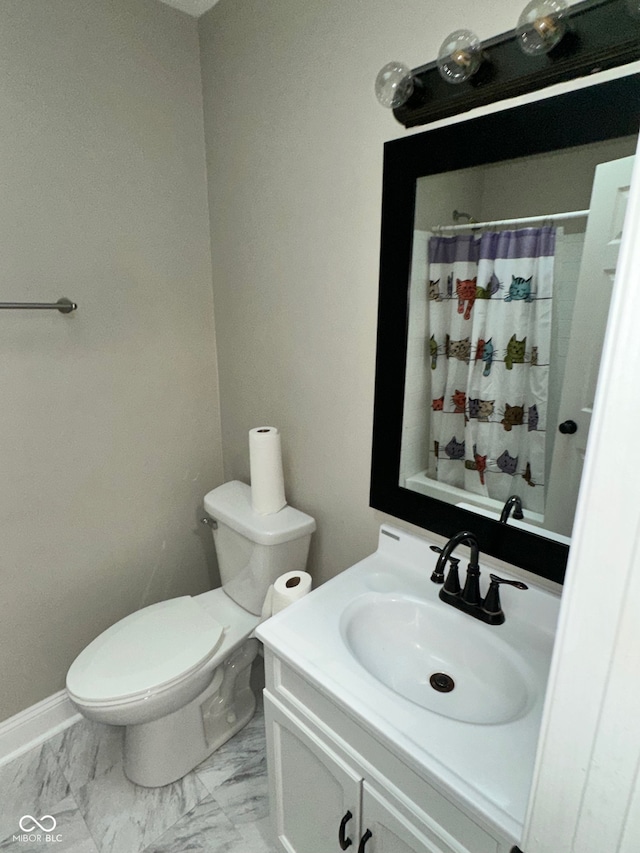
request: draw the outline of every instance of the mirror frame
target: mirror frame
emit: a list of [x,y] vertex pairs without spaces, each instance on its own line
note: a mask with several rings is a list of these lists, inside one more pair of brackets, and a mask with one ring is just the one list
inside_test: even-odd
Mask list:
[[409,291],[417,178],[636,134],[640,131],[640,74],[634,74],[478,117],[386,143],[384,147],[380,271],[370,502],[371,507],[448,538],[463,529],[471,529],[478,538],[481,551],[552,581],[563,583],[569,548],[553,540],[524,531],[399,486],[409,306]]

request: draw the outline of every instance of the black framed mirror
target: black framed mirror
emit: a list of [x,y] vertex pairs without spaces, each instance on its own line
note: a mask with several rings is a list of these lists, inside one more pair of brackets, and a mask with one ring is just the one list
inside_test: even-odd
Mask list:
[[[417,216],[425,218],[424,207],[436,211],[434,181],[451,176],[457,179],[447,186],[468,187],[483,169],[492,172],[503,165],[513,170],[514,165],[539,169],[525,186],[525,195],[536,195],[526,189],[543,182],[546,173],[545,157],[555,157],[560,171],[549,170],[549,183],[573,189],[574,179],[565,162],[574,152],[587,151],[587,161],[599,162],[633,152],[640,124],[640,75],[634,74],[386,143],[384,153],[380,277],[370,506],[447,537],[467,527],[476,533],[482,551],[553,581],[563,583],[570,538],[540,526],[544,513],[525,509],[525,525],[517,528],[518,522],[498,523],[500,501],[489,500],[486,512],[482,499],[453,489],[452,496],[442,499],[439,483],[417,487],[405,468],[407,433],[429,431],[430,406],[424,406],[424,422],[405,423],[408,401],[416,396],[411,377],[417,371],[407,370],[410,336],[416,335],[411,312],[419,292],[428,312],[429,274],[423,275],[417,290],[412,281],[412,259],[415,266]],[[430,328],[422,327],[422,360],[427,366],[420,381],[429,382],[429,360],[435,352],[448,359],[450,352],[449,339],[430,350]],[[426,440],[430,460],[421,460],[428,480],[428,466],[445,468],[449,460],[437,441]],[[566,458],[550,454],[545,464],[549,482],[567,479]],[[542,430],[553,445],[562,407],[544,417]],[[526,489],[534,483],[527,468],[518,487],[525,498],[534,492],[539,503],[543,489]],[[445,292],[444,281],[436,299],[440,302],[450,299],[454,318],[459,294],[455,285]],[[511,301],[510,279],[496,284],[496,301]],[[504,409],[498,409],[493,420],[499,432],[507,429]],[[495,353],[502,369],[511,362],[503,345]],[[537,347],[528,349],[526,361],[538,366]],[[467,351],[467,363],[480,360],[480,349]],[[479,230],[467,225],[468,240],[479,239]],[[442,219],[424,228],[436,237]],[[473,469],[474,454],[466,453],[465,468]],[[489,457],[487,473],[495,469],[496,459]],[[458,207],[457,197],[450,197],[451,212]],[[524,204],[526,214],[540,213]],[[492,215],[491,220],[508,221],[505,217]],[[554,286],[561,295],[563,279]],[[468,407],[461,419],[470,422]],[[551,329],[551,338],[558,337],[557,329]],[[482,478],[484,468],[472,474]],[[593,221],[593,211],[584,220]]]

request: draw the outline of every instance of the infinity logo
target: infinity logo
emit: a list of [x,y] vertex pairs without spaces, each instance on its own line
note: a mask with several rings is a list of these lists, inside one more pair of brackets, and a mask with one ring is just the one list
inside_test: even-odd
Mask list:
[[50,815],[44,815],[38,820],[32,816],[27,814],[22,817],[19,822],[20,828],[25,832],[30,833],[37,828],[44,832],[50,832],[54,830],[57,824],[56,819]]

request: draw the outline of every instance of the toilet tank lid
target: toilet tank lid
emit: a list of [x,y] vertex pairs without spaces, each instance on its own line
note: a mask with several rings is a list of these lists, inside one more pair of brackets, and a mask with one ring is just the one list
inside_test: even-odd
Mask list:
[[310,516],[288,505],[275,514],[262,515],[254,511],[251,502],[251,487],[241,481],[230,481],[209,492],[204,499],[204,507],[209,515],[257,544],[276,545],[310,535],[316,528],[315,520]]

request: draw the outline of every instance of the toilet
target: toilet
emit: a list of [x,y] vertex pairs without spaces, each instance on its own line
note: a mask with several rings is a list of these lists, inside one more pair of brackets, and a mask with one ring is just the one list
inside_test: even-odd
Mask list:
[[164,786],[184,776],[243,727],[255,713],[256,698],[248,680],[259,643],[252,635],[261,618],[261,611],[269,587],[285,571],[304,571],[315,519],[289,506],[271,515],[260,515],[252,509],[250,486],[235,480],[208,492],[203,503],[210,517],[222,584],[220,588],[194,596],[184,596],[150,605],[120,620],[97,637],[79,654],[68,671],[66,685],[70,700],[88,720],[125,727],[124,770],[131,782],[148,787]]

